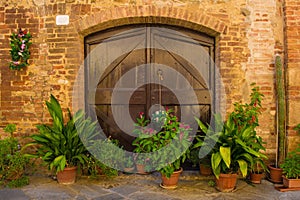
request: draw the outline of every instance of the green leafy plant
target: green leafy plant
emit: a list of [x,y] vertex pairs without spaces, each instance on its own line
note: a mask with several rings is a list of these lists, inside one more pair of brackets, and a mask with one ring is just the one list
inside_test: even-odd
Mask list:
[[293,129],[299,132],[297,133],[300,133],[300,123],[297,125],[295,125],[297,126]]
[[[293,151],[289,152],[287,156],[284,160],[282,164],[280,165],[281,169],[282,167],[283,173],[288,179],[299,179],[300,177],[300,144],[298,144],[298,147]],[[298,131],[299,135],[300,133],[300,124],[298,124],[294,129]]]
[[257,137],[251,134],[252,128],[248,126],[238,126],[230,117],[224,124],[220,115],[216,114],[214,118],[214,127],[204,125],[199,119],[198,123],[201,130],[210,134],[210,137],[216,140],[216,144],[213,149],[212,147],[211,165],[214,173],[217,178],[219,178],[220,173],[228,174],[229,173],[236,173],[240,171],[244,177],[248,174],[248,167],[253,165],[253,158],[265,158],[267,157],[263,154],[254,150],[252,144],[257,142]]
[[92,178],[97,178],[98,175],[105,175],[105,176],[110,178],[118,175],[118,170],[114,169],[110,167],[109,167],[103,163],[99,160],[97,159],[92,155],[88,155],[88,158],[86,163],[83,167],[83,169],[87,175],[88,175]]
[[212,126],[203,124],[199,119],[195,118],[205,139],[201,138],[194,144],[195,148],[202,147],[206,148],[207,153],[210,149],[211,157],[211,166],[216,177],[219,178],[220,173],[224,173],[224,174],[241,172],[244,178],[250,170],[255,171],[259,169],[267,170],[264,160],[268,157],[260,151],[265,150],[264,143],[261,138],[256,133],[255,128],[259,125],[258,121],[258,117],[261,111],[261,103],[263,95],[259,92],[259,88],[254,85],[256,84],[250,84],[253,86],[251,95],[250,96],[251,100],[250,104],[234,103],[234,111],[229,115],[228,120],[224,122],[219,114],[215,114],[212,122]]
[[[162,148],[166,147],[164,153],[154,154],[152,158],[142,158],[141,161],[149,162],[154,163],[158,166],[157,170],[161,172],[161,174],[169,178],[173,172],[180,169],[181,165],[185,160],[189,152],[189,147],[191,143],[191,137],[188,135],[191,130],[189,126],[182,123],[178,121],[177,117],[173,114],[171,110],[165,111],[161,111],[155,112],[152,117],[152,121],[157,123],[154,123],[153,127],[146,127],[145,119],[144,116],[140,116],[137,124],[136,124],[138,128],[133,131],[138,136],[133,142],[133,146],[135,146],[135,152],[140,153],[159,152]],[[174,162],[165,163],[167,159],[169,161],[171,157]],[[141,156],[139,154],[138,158]]]
[[11,49],[10,52],[12,60],[10,63],[9,68],[15,70],[19,70],[27,66],[28,66],[28,60],[30,56],[30,53],[29,48],[32,43],[30,41],[32,37],[30,33],[26,30],[19,29],[19,31],[16,35],[16,33],[12,33],[12,34],[10,37],[10,45]]
[[287,177],[285,178],[292,179],[299,179],[300,177],[300,144],[297,149],[294,151],[289,152],[287,156],[283,162],[280,166],[282,168],[283,172],[283,174]]
[[22,176],[21,178],[14,180],[12,180],[6,185],[11,188],[22,187],[29,184],[29,177],[27,176]]
[[262,104],[261,106],[262,98],[265,96],[259,91],[259,87],[254,85],[256,84],[254,83],[251,84],[252,88],[252,92],[250,95],[250,103],[242,103],[238,102],[234,103],[234,110],[230,115],[230,116],[237,126],[242,127],[246,125],[252,127],[254,131],[255,127],[259,126],[258,120],[258,116],[261,114]]
[[[252,141],[253,142],[251,146],[252,149],[257,152],[261,152],[266,150],[264,146],[265,142],[263,142],[262,138],[256,134],[255,128],[260,125],[259,124],[258,118],[261,113],[262,106],[261,103],[264,96],[259,90],[259,87],[254,84],[256,83],[252,83],[251,85],[252,87],[252,91],[250,95],[250,103],[234,103],[234,110],[229,116],[234,122],[238,127],[240,129],[244,127],[248,127],[251,131],[249,131],[249,135],[254,138],[256,137],[257,138]],[[267,167],[264,161],[268,157],[264,156],[263,158],[261,157],[253,157],[253,163],[249,166],[249,170],[253,173],[261,173],[264,171],[268,171]]]
[[86,129],[87,130],[94,129],[94,124],[89,118],[85,119],[85,113],[81,110],[78,111],[72,116],[68,108],[68,115],[69,119],[64,125],[64,119],[62,110],[60,105],[57,99],[51,94],[50,101],[46,101],[47,108],[53,121],[52,126],[45,124],[37,125],[37,129],[39,130],[39,134],[35,134],[30,136],[33,141],[25,146],[25,148],[32,146],[38,146],[38,148],[34,154],[29,155],[30,157],[41,158],[48,166],[50,170],[54,170],[57,172],[64,170],[65,167],[69,167],[76,166],[80,164],[84,165],[87,158],[86,156],[87,152],[82,140],[86,143],[89,139],[84,137],[80,138],[77,131],[78,130]]
[[215,181],[211,180],[209,180],[208,185],[208,186],[213,187],[216,185]]
[[21,180],[26,179],[25,172],[26,168],[29,164],[29,159],[20,151],[20,147],[19,143],[17,139],[13,137],[13,133],[16,129],[16,128],[15,124],[8,124],[4,129],[4,131],[10,133],[10,137],[0,141],[0,182],[2,182],[2,184],[7,185],[10,187],[17,187],[25,185],[29,183]]
[[128,157],[127,160],[125,157],[125,166],[126,168],[130,168],[134,167],[134,161],[132,157]]
[[200,129],[200,133],[195,136],[194,142],[192,146],[191,147],[191,152],[196,152],[195,155],[197,156],[197,160],[196,158],[193,159],[200,161],[200,163],[206,166],[210,166],[211,168],[211,156],[213,151],[211,150],[216,147],[214,147],[218,139],[218,134],[215,134],[212,130],[212,129],[207,128],[208,124],[207,123],[207,127],[200,119],[196,118],[195,117],[196,122],[197,122]]
[[4,129],[5,132],[10,133],[10,137],[13,138],[14,136],[13,137],[13,132],[17,131],[16,130],[16,125],[14,124],[8,124]]

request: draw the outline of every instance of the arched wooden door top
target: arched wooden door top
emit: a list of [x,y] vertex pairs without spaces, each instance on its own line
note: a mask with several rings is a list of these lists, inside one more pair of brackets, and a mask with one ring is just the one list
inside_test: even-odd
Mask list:
[[[129,26],[117,28],[91,35],[85,39],[85,50],[87,58],[88,56],[85,77],[87,110],[91,109],[95,109],[101,126],[106,134],[118,139],[125,148],[130,150],[133,137],[123,132],[119,126],[127,126],[126,122],[123,124],[115,124],[113,114],[111,108],[112,105],[118,107],[120,116],[124,115],[123,110],[125,106],[129,106],[131,119],[135,120],[139,112],[148,113],[149,109],[154,105],[159,104],[170,107],[179,115],[183,112],[192,113],[196,111],[201,113],[201,117],[207,122],[210,118],[210,114],[213,108],[212,94],[214,94],[214,67],[213,63],[214,55],[214,39],[206,35],[167,26],[159,26],[142,25],[138,26]],[[178,73],[172,75],[171,79],[174,89],[170,89],[159,84],[151,84],[153,80],[158,78],[158,71],[167,80],[169,72],[168,67]],[[132,95],[129,102],[124,102],[120,99],[112,103],[112,92],[117,89],[114,86],[118,83],[122,90],[118,92],[130,92]],[[198,99],[197,103],[188,101],[189,97],[189,88],[191,86]],[[180,105],[175,93],[185,96],[187,98],[185,105]],[[129,70],[135,70],[132,78],[125,81],[121,79]],[[180,78],[182,75],[190,85],[184,85]],[[140,85],[145,82],[150,83]],[[160,66],[169,66],[164,68]]]

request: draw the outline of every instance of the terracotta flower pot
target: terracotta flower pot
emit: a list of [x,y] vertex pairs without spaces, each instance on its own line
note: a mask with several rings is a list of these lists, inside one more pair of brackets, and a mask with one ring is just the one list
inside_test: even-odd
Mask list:
[[235,189],[238,175],[236,174],[220,174],[219,179],[216,178],[216,189],[222,192],[230,192],[234,190]]
[[63,184],[71,184],[75,183],[76,179],[76,175],[77,167],[66,167],[64,170],[57,173],[57,179],[58,183]]
[[274,183],[282,183],[282,171],[284,171],[280,168],[277,168],[273,165],[268,165],[269,173],[270,182],[271,181]]
[[124,170],[125,173],[133,173],[134,169],[134,167],[125,167]]
[[179,180],[179,177],[183,170],[181,167],[180,170],[173,172],[173,173],[170,177],[170,178],[165,177],[167,176],[162,175],[162,180],[161,187],[165,188],[166,189],[173,189],[177,187],[177,184]]
[[261,184],[261,181],[264,175],[263,173],[250,173],[250,181],[255,184]]
[[200,174],[204,176],[208,176],[212,175],[212,168],[209,166],[201,164],[199,164],[200,172]]
[[144,175],[149,174],[149,173],[145,171],[145,165],[143,164],[136,164],[137,173],[140,174]]
[[299,188],[300,191],[300,179],[289,179],[284,176],[282,176],[283,180],[283,186],[289,188]]

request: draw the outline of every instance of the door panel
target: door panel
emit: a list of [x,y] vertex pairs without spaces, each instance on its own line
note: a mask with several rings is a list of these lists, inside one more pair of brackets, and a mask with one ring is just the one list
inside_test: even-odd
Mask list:
[[[138,27],[134,26],[126,27],[99,33],[89,36],[85,40],[87,61],[86,72],[86,86],[87,110],[94,109],[101,126],[106,135],[118,139],[125,149],[132,150],[131,144],[134,138],[121,130],[120,127],[131,127],[125,120],[116,124],[114,117],[118,117],[126,119],[126,107],[129,107],[130,116],[133,121],[137,118],[140,112],[147,113],[153,105],[160,104],[173,110],[178,117],[185,113],[190,115],[198,111],[201,113],[201,119],[205,121],[209,121],[213,107],[211,94],[214,94],[214,88],[213,78],[214,69],[211,60],[214,56],[214,39],[205,35],[197,34],[191,31],[171,28],[150,26],[143,25]],[[112,99],[113,92],[120,94],[131,94],[129,102],[125,102],[122,98],[116,99]],[[123,80],[124,75],[129,71],[135,74],[129,79]],[[168,88],[163,84],[167,82],[172,82],[172,88]],[[192,94],[196,94],[198,102],[192,101]],[[187,80],[186,84],[182,82],[182,76]],[[178,95],[184,103],[179,102]],[[114,116],[112,113],[112,105],[114,108]],[[176,71],[176,74],[169,71]]]

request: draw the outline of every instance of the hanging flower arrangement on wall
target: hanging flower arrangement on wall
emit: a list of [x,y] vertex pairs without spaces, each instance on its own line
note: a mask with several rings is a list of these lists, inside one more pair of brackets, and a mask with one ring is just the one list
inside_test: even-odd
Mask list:
[[29,65],[28,62],[29,56],[30,58],[30,53],[29,48],[32,43],[30,41],[32,37],[30,33],[26,30],[19,29],[19,30],[18,34],[14,33],[10,36],[11,41],[10,42],[11,49],[10,52],[12,60],[10,63],[9,68],[13,70],[19,70]]

